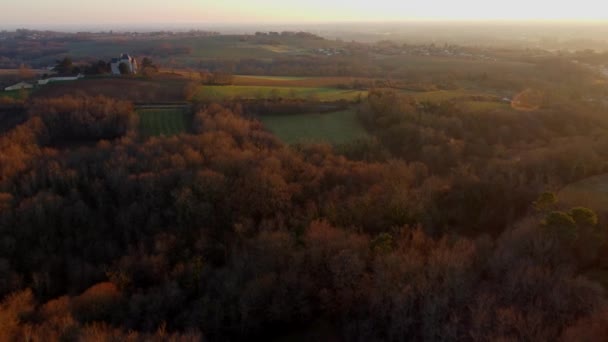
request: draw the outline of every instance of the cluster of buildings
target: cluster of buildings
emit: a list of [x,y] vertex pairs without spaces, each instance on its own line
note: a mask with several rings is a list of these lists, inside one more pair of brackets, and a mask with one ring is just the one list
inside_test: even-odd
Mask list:
[[434,44],[428,45],[418,45],[414,46],[410,45],[405,45],[401,46],[390,42],[378,43],[373,49],[373,52],[384,55],[405,55],[424,56],[447,57],[456,57],[466,59],[496,61],[496,58],[485,54],[480,51],[476,51],[463,47],[453,45],[435,46]]
[[320,48],[313,51],[315,52],[315,53],[320,55],[329,56],[327,57],[339,55],[344,55],[348,54],[346,50],[345,49],[327,48]]
[[75,35],[71,33],[66,33],[50,31],[45,31],[22,29],[18,29],[14,31],[8,31],[4,30],[0,31],[0,40],[17,40],[32,41],[55,40],[69,38]]
[[[119,58],[113,58],[110,62],[110,70],[112,75],[120,75],[124,73],[129,74],[135,74],[138,70],[138,65],[136,59],[128,54],[122,54]],[[60,82],[73,81],[84,78],[84,74],[79,74],[75,76],[69,76],[53,77],[40,79],[35,82],[27,82],[23,81],[13,85],[4,88],[5,91],[10,91],[26,89],[31,89],[37,86],[41,86],[56,82]]]

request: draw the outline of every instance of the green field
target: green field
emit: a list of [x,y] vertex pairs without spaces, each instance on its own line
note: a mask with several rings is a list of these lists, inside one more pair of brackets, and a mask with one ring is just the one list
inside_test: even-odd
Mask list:
[[24,100],[28,98],[31,91],[32,90],[27,90],[23,89],[25,90],[4,91],[0,91],[0,98],[4,98],[2,97],[9,98],[19,100]]
[[477,94],[461,89],[455,90],[445,90],[422,92],[418,92],[408,91],[402,92],[405,94],[414,98],[418,101],[440,102],[454,100],[463,97],[474,95],[483,95],[481,94]]
[[500,102],[484,101],[466,101],[462,102],[462,106],[467,110],[474,112],[490,112],[499,109],[508,110],[512,109],[509,103]]
[[289,115],[274,115],[262,116],[260,119],[266,128],[275,134],[287,144],[314,142],[326,142],[334,144],[348,143],[367,136],[367,133],[357,118],[357,112],[350,110],[322,114],[316,113]]
[[139,109],[138,112],[140,119],[140,131],[141,135],[146,137],[155,136],[169,136],[178,134],[188,130],[191,124],[191,116],[183,108],[161,108],[157,109]]
[[571,205],[584,206],[599,212],[608,212],[608,174],[595,176],[567,186],[559,192],[559,201]]
[[294,81],[310,79],[310,77],[301,77],[279,76],[265,76],[245,75],[238,75],[235,77],[240,78],[252,79],[261,80],[282,81]]
[[325,101],[336,101],[341,100],[354,101],[360,98],[365,98],[367,95],[367,91],[351,90],[346,90],[330,88],[296,87],[278,87],[256,86],[201,86],[194,98],[195,100],[206,101],[218,101],[237,98],[246,99],[267,99],[278,98],[303,99]]

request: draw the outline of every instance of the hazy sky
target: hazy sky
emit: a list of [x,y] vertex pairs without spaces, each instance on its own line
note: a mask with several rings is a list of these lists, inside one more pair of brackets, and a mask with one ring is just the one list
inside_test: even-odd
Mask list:
[[507,19],[526,20],[533,19],[556,20],[600,20],[608,22],[608,3],[604,4],[605,0],[417,0],[242,0],[82,0],[0,0],[0,25],[10,26],[87,24],[91,25],[108,24],[135,25],[163,23],[290,23],[349,21],[393,21],[417,19],[448,19],[457,20],[474,19],[478,20]]

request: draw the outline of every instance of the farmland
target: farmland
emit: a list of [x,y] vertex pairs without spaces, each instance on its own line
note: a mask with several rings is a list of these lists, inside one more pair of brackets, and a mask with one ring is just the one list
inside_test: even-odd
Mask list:
[[[164,62],[172,61],[181,65],[196,65],[200,60],[219,59],[252,58],[269,60],[284,55],[299,55],[308,54],[311,49],[333,46],[337,43],[331,41],[308,39],[299,39],[295,37],[276,37],[271,41],[256,38],[246,39],[238,35],[224,35],[220,36],[175,38],[168,40],[163,38],[153,39],[132,39],[132,37],[121,37],[117,36],[112,38],[76,41],[69,42],[66,47],[67,53],[42,57],[34,60],[38,63],[51,63],[56,59],[66,54],[76,58],[84,58],[94,56],[106,59],[116,56],[124,52],[130,52],[136,55],[150,55],[159,54],[158,59]],[[160,47],[169,49],[188,47],[182,53],[167,55],[158,48]]]
[[238,78],[243,79],[249,79],[261,81],[298,81],[311,79],[313,77],[301,77],[279,76],[264,76],[244,75],[240,75],[242,76],[237,76]]
[[465,110],[473,112],[489,112],[500,109],[503,110],[510,110],[511,108],[509,103],[500,102],[480,101],[465,101],[461,103],[461,104]]
[[272,99],[279,98],[300,99],[326,101],[337,101],[341,100],[354,101],[363,98],[367,95],[367,91],[351,90],[346,90],[331,88],[303,87],[278,87],[256,86],[201,86],[193,99],[200,101],[218,101],[241,98],[242,99]]
[[178,77],[162,77],[152,79],[130,78],[98,78],[86,79],[70,82],[53,83],[37,89],[34,97],[57,97],[66,94],[78,94],[92,96],[96,96],[101,95],[117,99],[135,102],[149,102],[182,101],[185,99],[183,90],[186,80]]
[[536,71],[533,64],[522,62],[505,60],[483,61],[464,59],[455,57],[449,58],[430,56],[418,56],[406,55],[404,56],[392,56],[384,58],[378,58],[378,63],[385,66],[392,66],[398,70],[420,72],[429,75],[434,75],[444,73],[469,73],[492,72],[499,72],[509,76],[514,74],[521,75],[528,75]]
[[[272,58],[279,54],[263,46],[255,46],[248,44],[240,43],[237,38],[229,37],[208,37],[200,39],[181,39],[172,41],[169,46],[187,46],[191,48],[191,53],[179,56],[177,60],[181,63],[187,63],[192,62],[197,59],[220,58],[232,58],[245,55],[252,56],[256,58]],[[145,52],[156,47],[168,43],[164,40],[142,40],[120,39],[113,40],[79,41],[70,43],[68,47],[68,54],[77,58],[88,57],[94,55],[100,56],[107,59],[119,55],[125,51],[129,51],[135,54],[145,54]]]
[[0,91],[0,98],[8,98],[18,100],[23,100],[27,99],[27,98],[31,92],[30,90],[17,90],[13,91]]
[[599,212],[606,212],[608,205],[608,174],[604,174],[586,179],[569,185],[562,189],[559,193],[559,200],[567,204],[586,206]]
[[234,77],[234,85],[245,86],[263,86],[286,87],[317,87],[336,88],[345,85],[351,84],[356,81],[372,82],[372,78],[339,77],[302,77],[286,76],[282,77],[278,76],[259,76],[239,75]]
[[293,115],[273,115],[261,116],[260,119],[266,128],[275,134],[286,143],[290,144],[312,142],[326,142],[336,144],[347,143],[367,136],[367,133],[358,120],[356,112],[352,110],[343,111],[328,113],[312,113]]
[[140,120],[140,133],[143,137],[160,136],[169,136],[174,135],[188,131],[191,125],[191,115],[183,108],[171,108],[153,108],[139,109],[138,112]]

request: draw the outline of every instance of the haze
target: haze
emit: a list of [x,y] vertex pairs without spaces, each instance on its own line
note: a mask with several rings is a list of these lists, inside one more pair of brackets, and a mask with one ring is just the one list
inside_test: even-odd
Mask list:
[[542,0],[537,1],[523,0],[500,1],[468,0],[397,1],[387,0],[369,1],[365,0],[337,1],[313,0],[304,1],[286,0],[259,0],[255,1],[235,0],[212,1],[208,0],[132,0],[127,2],[115,0],[79,2],[76,6],[72,0],[43,1],[39,0],[25,0],[14,2],[2,0],[5,4],[0,12],[0,27],[27,26],[56,26],[92,24],[100,25],[119,24],[142,25],[168,23],[248,23],[246,24],[340,22],[430,20],[480,20],[605,21],[608,17],[604,4],[598,0],[560,1]]

